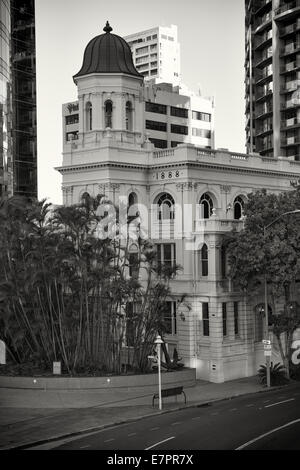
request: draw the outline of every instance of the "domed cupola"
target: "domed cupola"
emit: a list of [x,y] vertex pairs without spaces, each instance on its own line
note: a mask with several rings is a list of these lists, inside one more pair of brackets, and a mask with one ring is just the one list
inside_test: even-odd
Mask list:
[[103,74],[118,73],[122,73],[142,78],[143,77],[136,69],[133,63],[131,50],[130,47],[124,39],[117,35],[111,33],[112,29],[107,20],[106,25],[103,29],[106,33],[95,37],[88,44],[85,49],[82,67],[78,73],[73,76],[74,82],[79,77],[86,75],[97,73]]

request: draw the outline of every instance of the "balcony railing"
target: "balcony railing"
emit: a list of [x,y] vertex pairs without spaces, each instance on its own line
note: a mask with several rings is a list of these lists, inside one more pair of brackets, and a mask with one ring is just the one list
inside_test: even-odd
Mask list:
[[300,124],[300,119],[298,119],[295,117],[292,118],[284,120],[281,121],[281,127],[291,127]]
[[292,43],[294,44],[288,44],[285,48],[281,49],[280,54],[282,55],[294,53],[296,50],[300,48],[300,44],[296,43]]
[[284,86],[281,87],[281,91],[291,92],[297,90],[298,86],[298,85],[297,81],[289,81],[291,82],[287,82]]
[[290,136],[292,137],[287,137],[285,141],[284,140],[285,144],[286,145],[295,145],[300,144],[300,140],[298,136]]
[[285,3],[280,6],[280,7],[275,10],[275,15],[278,15],[284,12],[286,12],[290,10],[294,9],[300,6],[300,2],[299,0],[295,0],[289,3]]
[[258,29],[259,28],[263,25],[265,24],[272,19],[272,13],[270,12],[268,13],[258,20],[254,26],[254,29]]

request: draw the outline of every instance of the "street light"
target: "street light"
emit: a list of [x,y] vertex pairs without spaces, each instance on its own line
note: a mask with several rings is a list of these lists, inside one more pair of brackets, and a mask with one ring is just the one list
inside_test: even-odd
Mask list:
[[[270,340],[269,331],[269,319],[268,304],[267,281],[267,274],[265,271],[264,278],[264,282],[265,314],[265,338],[269,340]],[[266,241],[266,233],[267,229],[284,216],[287,215],[293,214],[300,213],[300,210],[293,210],[295,211],[290,211],[283,213],[267,225],[263,227],[263,231],[264,241]],[[266,363],[267,383],[267,387],[270,387],[271,383],[270,382],[270,356],[266,354]]]
[[159,409],[162,410],[162,405],[161,386],[161,344],[163,344],[163,341],[160,335],[157,335],[156,340],[153,342],[157,345],[158,363],[158,374],[159,392]]

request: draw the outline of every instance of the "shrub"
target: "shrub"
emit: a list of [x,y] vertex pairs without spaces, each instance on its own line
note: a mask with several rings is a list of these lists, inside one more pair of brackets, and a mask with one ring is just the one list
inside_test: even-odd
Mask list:
[[[286,384],[288,381],[285,374],[285,370],[284,366],[280,363],[276,363],[274,366],[272,361],[270,367],[270,380],[271,386],[280,385]],[[267,369],[266,365],[261,365],[259,371],[258,369],[258,374],[260,378],[260,382],[263,384],[267,384]]]

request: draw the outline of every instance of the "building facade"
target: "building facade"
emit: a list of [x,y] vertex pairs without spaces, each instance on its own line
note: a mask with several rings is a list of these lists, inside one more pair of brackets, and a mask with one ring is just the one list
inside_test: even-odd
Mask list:
[[12,146],[11,131],[12,125],[11,121],[12,117],[11,88],[10,46],[11,28],[11,17],[10,0],[0,0],[0,41],[1,45],[0,50],[0,196],[11,195],[12,193]]
[[123,37],[131,48],[134,64],[139,73],[144,76],[145,80],[152,80],[156,83],[162,82],[171,83],[176,86],[180,84],[181,79],[180,72],[180,44],[178,43],[177,28],[176,24],[169,26],[160,26],[133,34]]
[[267,157],[287,157],[294,160],[300,160],[300,4],[299,0],[290,1],[282,0],[245,0],[246,18],[246,58],[245,62],[246,108],[246,127],[247,141],[246,146],[248,152],[257,152]]
[[[129,47],[123,39],[111,33],[111,29],[108,24],[104,29],[105,33],[91,41],[85,51],[82,69],[74,78],[78,92],[78,101],[64,106],[68,113],[68,126],[72,126],[77,135],[76,139],[65,139],[62,166],[57,169],[63,176],[63,204],[77,204],[85,192],[93,196],[104,194],[117,206],[120,200],[128,202],[128,206],[138,210],[143,231],[156,244],[159,260],[165,263],[181,265],[181,269],[170,285],[174,295],[168,300],[167,333],[165,337],[170,353],[176,348],[185,365],[196,368],[198,378],[219,382],[256,374],[260,364],[264,362],[263,349],[263,317],[260,307],[263,301],[263,295],[248,299],[234,288],[227,277],[226,253],[222,243],[224,235],[235,227],[240,230],[243,226],[243,206],[248,193],[264,188],[272,192],[287,191],[300,174],[300,162],[280,157],[273,161],[257,154],[242,154],[210,149],[187,143],[164,149],[156,149],[145,131],[143,119],[145,104],[143,78],[134,67]],[[273,349],[273,361],[278,361],[279,351]],[[182,305],[179,301],[186,294],[186,304]],[[106,50],[113,51],[107,60]]]
[[37,134],[36,111],[36,57],[35,34],[35,7],[34,0],[11,0],[11,45],[12,101],[13,112],[12,117],[13,157],[13,193],[30,197],[37,197]]

